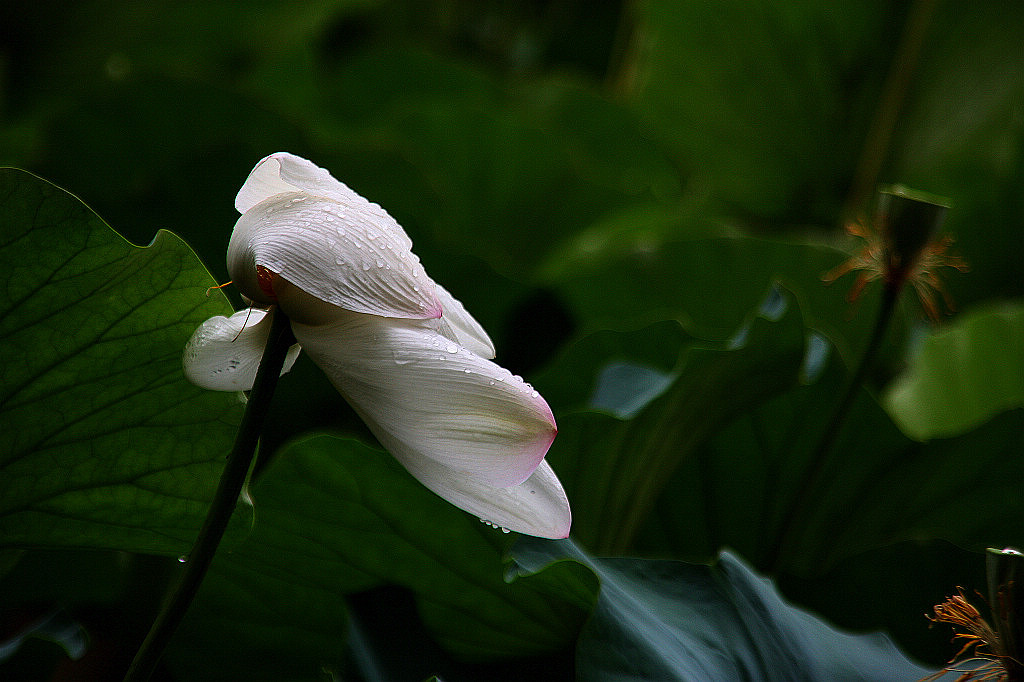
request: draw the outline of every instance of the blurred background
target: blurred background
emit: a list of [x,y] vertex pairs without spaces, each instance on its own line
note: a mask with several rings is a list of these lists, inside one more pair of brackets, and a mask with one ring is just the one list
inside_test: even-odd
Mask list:
[[[1024,295],[1020,262],[1024,249],[1024,4],[994,0],[966,3],[932,0],[886,2],[598,0],[496,1],[259,0],[234,2],[40,0],[0,4],[0,163],[35,172],[78,196],[127,239],[144,246],[163,228],[188,240],[219,282],[228,279],[223,255],[236,218],[232,199],[254,163],[274,150],[307,157],[389,212],[405,227],[430,274],[460,298],[496,339],[500,363],[524,377],[540,370],[574,339],[607,328],[633,330],[653,321],[677,318],[694,337],[720,338],[699,310],[669,310],[663,295],[676,281],[644,280],[652,295],[608,302],[576,285],[574,274],[625,253],[638,258],[696,238],[742,233],[852,247],[840,228],[866,211],[877,183],[899,183],[949,198],[952,208],[945,226],[972,272],[945,278],[958,311]],[[310,363],[299,364],[300,379],[284,386],[271,445],[307,428],[361,429],[349,410]],[[829,615],[846,612],[850,626],[877,626],[879,618],[857,614],[857,595],[845,592]],[[973,565],[977,558],[933,548],[933,561]],[[876,555],[862,559],[850,574],[889,570]],[[826,581],[791,589],[821,596],[829,591]],[[741,282],[744,271],[720,273]],[[916,652],[935,653],[919,640]]]
[[946,279],[957,306],[1024,294],[1021,273],[1024,155],[1024,53],[1018,46],[1024,7],[995,0],[970,5],[941,1],[832,3],[755,1],[703,2],[581,0],[389,2],[370,1],[153,2],[4,3],[0,11],[0,164],[25,168],[73,192],[135,244],[147,244],[159,228],[174,231],[191,244],[219,282],[227,279],[223,254],[236,216],[232,198],[256,160],[279,149],[306,156],[394,215],[410,234],[429,271],[465,302],[497,340],[505,366],[524,374],[542,365],[573,332],[606,325],[569,308],[546,286],[576,260],[602,251],[651,249],[664,242],[737,230],[769,235],[832,233],[865,211],[876,184],[898,182],[949,198],[954,206],[946,225],[972,268],[971,276]]

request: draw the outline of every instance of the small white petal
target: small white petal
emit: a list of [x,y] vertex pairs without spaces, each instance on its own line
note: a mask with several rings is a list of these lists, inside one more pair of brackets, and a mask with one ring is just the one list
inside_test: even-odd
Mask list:
[[475,479],[465,477],[432,460],[402,455],[396,456],[409,472],[427,488],[454,505],[486,521],[507,529],[540,537],[558,539],[568,537],[571,524],[571,511],[566,495],[552,468],[543,460],[530,477],[518,485],[502,488],[487,485]]
[[[252,170],[235,198],[235,208],[240,213],[245,213],[257,204],[279,194],[298,191],[296,187],[281,177],[281,152],[266,157],[260,160]],[[302,159],[306,163],[312,165],[311,163]]]
[[447,329],[442,326],[441,331],[449,338],[465,346],[471,351],[484,358],[491,359],[495,357],[496,353],[493,343],[484,329],[468,312],[460,301],[456,299],[445,289],[439,284],[435,283],[436,293],[443,310],[442,321],[447,323]]
[[504,488],[526,480],[542,460],[557,432],[553,415],[544,399],[521,379],[430,328],[431,321],[402,320],[340,311],[340,316],[330,324],[304,325],[293,321],[293,332],[306,353],[316,362],[390,452],[404,461],[425,458],[438,462],[459,475],[474,478],[487,485]]
[[[216,316],[205,321],[193,334],[186,346],[183,356],[183,368],[186,378],[195,385],[208,390],[233,391],[251,390],[269,334],[272,320],[264,310],[254,308],[237,312],[230,317]],[[289,350],[281,374],[288,372],[299,355],[300,347],[294,344]]]

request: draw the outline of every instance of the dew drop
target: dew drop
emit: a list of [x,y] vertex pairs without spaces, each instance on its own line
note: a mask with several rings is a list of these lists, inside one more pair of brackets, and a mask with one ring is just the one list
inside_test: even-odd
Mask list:
[[448,345],[447,350],[448,353],[454,354],[458,352],[458,347],[455,345]]
[[534,398],[538,398],[539,396],[539,392],[535,390],[533,392],[532,390],[531,397]]
[[325,221],[328,222],[333,222],[335,219],[333,215],[327,214],[325,217]]
[[464,373],[466,374],[470,374],[472,373],[470,369],[466,368],[465,370],[464,368]]
[[365,262],[362,264],[362,268],[364,271],[368,271],[370,268],[370,267],[369,263]]
[[379,259],[376,259],[376,266],[379,268],[383,268],[384,264],[383,260]]
[[418,292],[419,291],[419,287],[414,285],[413,288],[414,292]]
[[180,555],[177,559],[179,563],[186,563],[188,560],[188,555]]
[[502,533],[503,533],[507,534],[511,532],[510,529],[503,527],[500,528],[500,529]]
[[335,259],[335,263],[340,266],[344,264],[344,262],[342,258],[339,257]]
[[489,383],[489,385],[494,386],[496,382],[493,380],[492,379]]

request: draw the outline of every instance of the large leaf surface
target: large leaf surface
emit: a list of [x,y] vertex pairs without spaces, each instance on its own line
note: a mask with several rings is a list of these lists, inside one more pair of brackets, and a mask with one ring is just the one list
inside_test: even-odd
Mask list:
[[850,681],[918,679],[930,672],[906,659],[889,639],[879,634],[855,635],[838,631],[823,621],[785,602],[768,579],[758,575],[733,553],[723,552],[712,565],[637,559],[600,559],[589,556],[571,541],[540,544],[525,538],[514,550],[523,572],[571,561],[586,564],[600,579],[600,592],[595,611],[582,632],[577,651],[578,678],[596,681],[664,680],[678,682],[704,680],[821,680]]
[[[572,244],[545,269],[548,284],[569,304],[586,331],[605,329],[625,330],[667,319],[677,319],[692,336],[710,341],[727,340],[766,297],[774,283],[781,283],[799,300],[808,326],[825,333],[850,363],[865,343],[878,302],[872,286],[852,305],[846,299],[854,278],[843,279],[827,287],[821,277],[843,262],[848,254],[832,246],[806,239],[788,241],[741,236],[700,236],[701,222],[695,217],[673,219],[678,229],[696,233],[696,237],[683,239],[631,230],[630,215],[604,222],[601,229]],[[899,329],[914,309],[901,309],[897,319]]]
[[910,368],[887,388],[883,404],[901,429],[913,438],[920,439],[958,435],[977,426],[1004,410],[1024,406],[1024,306],[1018,304],[991,307],[965,315],[926,338],[911,361]]
[[[191,679],[221,679],[230,671],[245,670],[250,679],[301,679],[303,667],[318,659],[337,667],[343,661],[346,635],[346,595],[389,582],[412,590],[427,628],[446,649],[464,659],[479,661],[550,653],[570,644],[592,604],[595,585],[586,569],[569,563],[511,583],[504,576],[503,559],[511,538],[446,503],[421,486],[385,453],[353,441],[318,435],[286,447],[251,491],[258,512],[252,534],[229,553],[218,556],[186,626],[185,642],[175,657]],[[279,651],[275,666],[268,667],[260,651]],[[384,666],[393,652],[378,651]],[[208,650],[209,656],[195,657],[197,650]]]
[[[1010,411],[963,436],[920,443],[905,437],[871,395],[862,390],[844,421],[838,437],[822,458],[816,452],[847,380],[845,369],[820,338],[807,335],[798,307],[791,300],[769,317],[759,315],[727,344],[716,346],[694,341],[666,322],[635,333],[605,332],[582,342],[534,383],[572,411],[560,418],[561,432],[549,455],[575,506],[574,536],[600,553],[643,552],[706,560],[724,546],[732,547],[757,565],[800,575],[817,574],[847,557],[907,540],[945,539],[973,549],[1024,542],[1019,486],[1024,479],[1024,464],[1015,454],[1024,425],[1024,410]],[[665,355],[674,347],[675,364]]]
[[[696,347],[682,343],[683,337],[675,333],[676,360],[670,385],[640,409],[632,402],[626,414],[615,415],[616,406],[605,399],[601,412],[581,411],[560,419],[560,434],[549,455],[569,492],[575,511],[574,534],[595,551],[615,553],[625,552],[679,465],[692,459],[699,446],[738,415],[795,383],[804,355],[804,329],[799,319],[790,312],[780,323],[772,323],[761,316],[752,321],[747,343],[733,351],[720,347]],[[545,391],[545,383],[557,384],[571,379],[574,386],[600,392],[599,376],[586,377],[558,366],[535,383]],[[651,367],[621,352],[632,344],[625,340],[606,346],[612,354],[607,361],[628,360],[633,367]],[[671,344],[672,328],[662,325],[656,331]],[[612,392],[630,397],[628,388]],[[604,376],[605,382],[616,380],[615,374]],[[642,337],[647,331],[629,336]]]
[[212,278],[188,247],[174,235],[161,231],[152,245],[141,249],[125,241],[76,198],[26,172],[0,169],[0,355],[3,359],[0,400],[0,544],[10,546],[63,546],[109,548],[169,554],[184,552],[201,523],[241,412],[237,395],[204,392],[186,383],[181,371],[181,349],[196,326],[207,317],[230,310],[222,296],[205,297]]
[[738,1],[677,3],[661,0],[645,3],[638,13],[643,37],[635,55],[634,74],[625,84],[630,102],[717,198],[765,221],[794,219],[827,224],[835,220],[879,87],[881,73],[901,23],[892,9],[874,5],[849,6],[838,12],[830,5],[811,2],[779,3]]

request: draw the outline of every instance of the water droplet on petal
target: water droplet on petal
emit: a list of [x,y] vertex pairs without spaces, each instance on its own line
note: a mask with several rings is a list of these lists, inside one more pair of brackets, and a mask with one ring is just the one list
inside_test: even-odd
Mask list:
[[484,524],[488,526],[497,530],[501,530],[501,532],[505,533],[509,533],[510,531],[509,529],[502,527],[495,523],[485,519],[481,518],[480,521]]
[[383,268],[384,266],[384,262],[380,259],[378,259],[374,262],[376,262],[376,266],[379,268]]
[[179,563],[186,563],[188,560],[188,555],[180,555],[177,559]]
[[457,353],[459,349],[456,345],[449,345],[447,348],[447,352],[453,354]]
[[534,390],[533,392],[532,390],[531,397],[534,398],[539,398],[539,394],[540,395],[538,391]]
[[362,268],[364,271],[368,271],[370,268],[370,267],[369,263],[363,261]]

